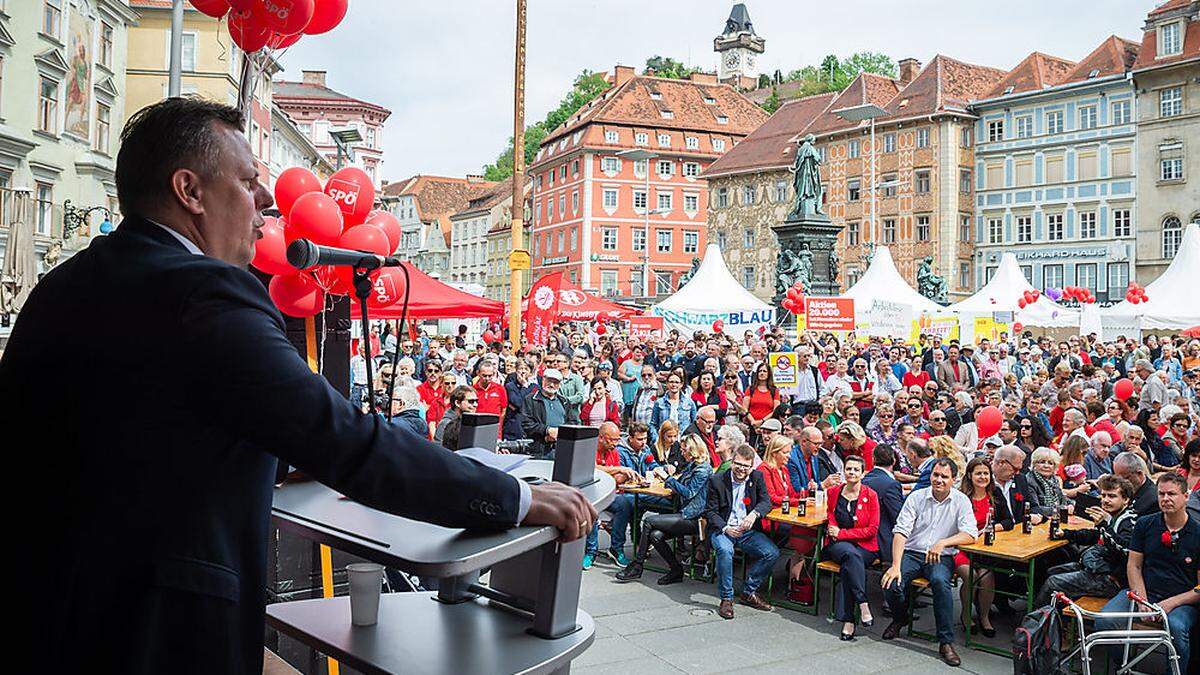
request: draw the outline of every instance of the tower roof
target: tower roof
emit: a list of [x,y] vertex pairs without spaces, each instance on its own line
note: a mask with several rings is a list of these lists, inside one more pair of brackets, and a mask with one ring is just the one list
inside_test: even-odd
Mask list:
[[736,3],[732,8],[724,29],[723,34],[726,35],[736,34],[744,32],[754,34],[753,25],[746,7],[744,3]]

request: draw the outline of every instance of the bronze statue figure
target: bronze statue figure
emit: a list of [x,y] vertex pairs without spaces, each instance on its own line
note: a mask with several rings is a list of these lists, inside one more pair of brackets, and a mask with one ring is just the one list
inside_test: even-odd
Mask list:
[[793,185],[795,192],[795,201],[787,220],[799,220],[815,214],[824,214],[821,203],[822,191],[819,170],[821,159],[814,145],[815,137],[810,133],[798,144],[793,164],[789,170],[793,175]]

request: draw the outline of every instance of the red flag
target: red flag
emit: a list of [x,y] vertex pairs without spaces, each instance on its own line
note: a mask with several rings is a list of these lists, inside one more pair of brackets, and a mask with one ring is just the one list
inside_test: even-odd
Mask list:
[[525,320],[524,342],[528,345],[546,345],[559,310],[559,294],[563,273],[557,272],[542,277],[535,282],[530,291]]

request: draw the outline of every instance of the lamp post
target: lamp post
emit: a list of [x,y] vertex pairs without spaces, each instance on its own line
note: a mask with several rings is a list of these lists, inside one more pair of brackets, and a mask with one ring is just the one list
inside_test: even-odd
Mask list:
[[342,168],[344,155],[351,163],[355,161],[352,143],[357,143],[363,141],[362,136],[358,129],[353,127],[347,127],[345,128],[329,130],[329,135],[333,141],[336,148],[336,152],[335,171]]
[[[645,179],[645,196],[646,202],[644,210],[644,231],[645,235],[644,242],[642,280],[642,298],[649,297],[650,254],[650,218],[652,211],[650,207],[650,160],[659,156],[657,153],[648,150],[636,149],[629,149],[617,152],[617,156],[636,162],[645,160],[646,164]],[[655,210],[653,213],[663,213],[664,211]]]
[[877,105],[868,103],[856,106],[838,109],[832,112],[843,119],[853,122],[860,122],[864,120],[869,120],[870,128],[871,160],[870,179],[870,228],[872,241],[878,242],[880,238],[877,229],[876,206],[876,156],[875,119],[885,114],[886,110]]
[[88,219],[93,212],[102,211],[105,215],[105,219],[100,226],[100,233],[105,234],[111,233],[111,211],[105,206],[96,206],[85,208],[74,206],[68,198],[63,204],[63,225],[62,240],[67,240],[78,230],[83,229],[88,223]]

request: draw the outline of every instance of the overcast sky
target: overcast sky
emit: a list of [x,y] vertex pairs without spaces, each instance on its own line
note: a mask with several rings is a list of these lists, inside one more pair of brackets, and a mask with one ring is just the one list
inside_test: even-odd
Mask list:
[[[347,19],[330,34],[305,38],[282,55],[283,79],[299,79],[301,69],[327,69],[329,86],[345,94],[380,104],[393,112],[385,127],[383,179],[398,180],[416,173],[458,176],[477,172],[501,151],[512,130],[512,95],[515,0],[351,0]],[[1079,61],[1111,33],[1140,41],[1142,22],[1156,0],[1008,0],[998,3],[975,0],[858,0],[835,2],[807,0],[746,0],[756,32],[766,40],[766,53],[759,59],[762,72],[787,71],[819,61],[828,52],[843,56],[860,50],[882,51],[896,60],[912,56],[926,63],[936,52],[969,62],[1008,69],[1035,50]],[[734,2],[719,0],[528,0],[526,120],[540,120],[559,100],[580,70],[607,71],[618,63],[641,67],[648,57],[660,53],[712,71],[718,62],[711,46]]]

